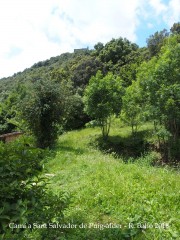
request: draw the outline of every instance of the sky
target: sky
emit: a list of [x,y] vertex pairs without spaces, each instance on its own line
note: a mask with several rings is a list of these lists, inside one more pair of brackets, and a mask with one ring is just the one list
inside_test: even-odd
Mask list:
[[80,48],[89,47],[91,50],[95,44],[99,42],[106,43],[112,39],[122,37],[136,43],[141,47],[146,46],[146,39],[157,31],[162,31],[165,27],[168,31],[172,27],[173,23],[180,21],[180,0],[0,0],[0,78],[7,77],[30,67],[35,63],[57,56],[65,52],[73,52],[75,48]]

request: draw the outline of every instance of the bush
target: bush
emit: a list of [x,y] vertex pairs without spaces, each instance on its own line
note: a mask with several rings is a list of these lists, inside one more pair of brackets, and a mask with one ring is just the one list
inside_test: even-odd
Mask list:
[[12,143],[6,144],[0,142],[0,173],[1,177],[0,186],[0,199],[1,217],[0,221],[1,229],[5,230],[10,222],[13,221],[23,222],[25,220],[24,216],[27,211],[27,204],[28,206],[27,197],[28,193],[30,189],[34,189],[31,186],[32,182],[30,180],[33,176],[37,177],[42,167],[41,162],[43,156],[43,152],[41,150],[33,148],[26,146],[27,143],[28,146],[28,141],[26,139],[26,143],[22,141],[19,140]]
[[45,151],[33,147],[28,139],[24,137],[13,142],[6,144],[0,142],[0,176],[1,174],[0,188],[0,238],[5,239],[16,239],[17,234],[17,239],[21,239],[20,236],[23,236],[25,228],[10,228],[10,223],[17,224],[21,224],[26,226],[31,226],[34,222],[38,223],[56,221],[60,221],[63,216],[62,211],[66,204],[66,200],[62,199],[61,195],[57,196],[52,193],[47,191],[47,183],[46,179],[39,176],[42,169],[43,158],[45,155]]
[[29,128],[32,132],[36,138],[38,147],[43,148],[52,147],[55,143],[58,137],[58,125],[62,125],[69,113],[71,106],[72,98],[72,94],[70,88],[72,87],[66,82],[56,83],[55,81],[46,79],[47,80],[40,80],[35,83],[30,90],[23,102],[21,106],[22,112],[22,117],[27,123]]

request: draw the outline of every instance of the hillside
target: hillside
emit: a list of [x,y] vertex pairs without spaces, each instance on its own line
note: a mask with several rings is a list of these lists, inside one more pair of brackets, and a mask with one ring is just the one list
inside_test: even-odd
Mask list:
[[22,72],[15,73],[13,76],[1,79],[0,80],[0,90],[1,96],[7,92],[11,91],[15,88],[18,83],[23,84],[29,82],[34,82],[40,79],[56,78],[60,79],[64,78],[71,79],[75,88],[79,87],[82,88],[87,84],[91,76],[95,75],[98,70],[102,70],[105,74],[108,70],[119,72],[122,67],[122,72],[126,81],[129,81],[124,71],[123,66],[129,69],[129,68],[133,62],[136,66],[142,61],[141,52],[143,53],[145,51],[143,49],[139,49],[137,45],[133,43],[126,39],[120,38],[111,40],[104,45],[102,44],[100,49],[99,46],[100,42],[95,45],[95,49],[90,50],[86,49],[82,51],[74,51],[74,53],[64,53],[58,56],[36,63],[31,67],[26,69]]

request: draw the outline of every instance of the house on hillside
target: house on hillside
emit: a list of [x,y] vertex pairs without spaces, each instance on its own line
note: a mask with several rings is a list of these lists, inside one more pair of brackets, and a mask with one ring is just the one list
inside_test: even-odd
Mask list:
[[81,53],[85,52],[89,50],[88,46],[87,48],[74,49],[74,53]]

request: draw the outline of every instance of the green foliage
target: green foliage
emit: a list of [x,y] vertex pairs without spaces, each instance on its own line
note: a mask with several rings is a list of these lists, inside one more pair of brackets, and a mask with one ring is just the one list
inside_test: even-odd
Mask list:
[[[55,191],[59,191],[59,186],[68,191],[74,196],[71,203],[64,213],[65,215],[64,223],[78,224],[76,229],[62,229],[60,239],[97,239],[101,240],[103,235],[103,239],[133,239],[137,240],[152,239],[178,239],[179,225],[179,194],[179,173],[169,168],[154,167],[150,166],[160,158],[157,153],[151,152],[141,156],[136,160],[127,158],[127,163],[123,163],[122,158],[114,158],[113,154],[104,153],[91,145],[100,134],[99,128],[87,129],[72,131],[62,135],[59,140],[59,145],[56,149],[56,155],[46,166],[49,172],[54,174],[49,187]],[[117,137],[121,138],[126,137],[132,129],[121,126],[121,129],[112,127],[112,137]],[[117,224],[121,224],[122,228],[104,228],[110,223]],[[83,229],[78,227],[83,223],[92,227]],[[49,233],[53,234],[56,229],[49,229]],[[129,223],[133,223],[134,228],[129,228]]]
[[150,58],[154,56],[157,56],[160,51],[160,50],[163,45],[164,41],[169,35],[169,34],[165,28],[164,30],[163,30],[159,32],[158,31],[154,34],[152,35],[146,40],[148,49],[149,49]]
[[2,102],[0,104],[0,134],[3,134],[12,132],[18,129],[23,130],[23,122],[21,118],[20,117],[19,105],[21,101],[22,101],[26,94],[25,88],[23,84],[17,84],[7,95],[2,98]]
[[[51,78],[58,81],[70,79],[73,83],[74,89],[84,89],[88,83],[90,78],[95,75],[98,70],[100,70],[105,74],[109,69],[115,73],[119,73],[121,67],[132,62],[135,64],[135,61],[133,61],[135,54],[138,49],[137,45],[132,43],[126,39],[121,38],[117,39],[113,39],[104,46],[102,43],[97,43],[95,46],[95,50],[88,50],[80,54],[76,53],[64,53],[59,56],[50,58],[50,59],[35,64],[31,67],[21,72],[15,74],[11,77],[4,79],[0,80],[0,96],[6,96],[16,85],[18,83],[22,84],[30,82],[36,83],[34,82],[44,79]],[[128,74],[126,75],[127,69],[131,69],[131,67],[127,67],[124,71],[122,69],[122,74],[127,82],[126,86],[132,81],[128,79],[131,75],[130,70],[128,70]],[[136,71],[135,70],[136,67],[132,67],[133,69],[133,80]]]
[[[0,173],[1,177],[0,186],[0,201],[1,217],[0,221],[1,227],[0,227],[4,232],[8,226],[9,222],[17,222],[21,223],[26,220],[26,214],[28,210],[28,206],[30,203],[30,198],[28,198],[28,194],[34,189],[38,190],[39,186],[37,185],[33,187],[30,180],[33,176],[37,177],[39,173],[42,168],[41,159],[42,161],[43,154],[41,150],[25,146],[30,144],[27,139],[24,141],[17,141],[12,143],[6,144],[0,142]],[[37,179],[37,184],[39,181]]]
[[[66,108],[66,115],[63,119],[62,126],[62,131],[67,130],[77,129],[84,126],[85,124],[89,119],[87,115],[83,112],[84,106],[82,96],[83,89],[81,88],[83,85],[84,80],[82,79],[82,82],[80,78],[80,83],[78,88],[78,83],[77,85],[75,80],[72,85],[72,89],[69,85],[71,91],[71,95],[69,98],[68,105],[68,111]],[[69,78],[73,79],[73,76],[70,76],[70,69],[69,71],[64,69],[60,69],[56,70],[53,70],[50,74],[51,79],[57,83],[61,85],[62,88],[67,88],[66,84],[63,87],[63,84],[70,82]],[[88,70],[86,68],[85,67],[84,71]],[[91,69],[90,66],[88,69]]]
[[97,76],[92,77],[90,80],[89,84],[85,90],[84,100],[85,106],[85,111],[90,117],[99,121],[102,129],[102,133],[105,138],[108,136],[110,127],[111,117],[114,114],[119,114],[121,110],[122,100],[122,96],[124,92],[120,78],[115,76],[111,73],[108,73],[104,78],[100,71],[98,71],[96,75]]
[[122,111],[121,115],[121,119],[126,123],[130,125],[132,129],[132,133],[133,135],[137,132],[137,128],[143,120],[143,103],[142,98],[141,91],[137,83],[138,82],[132,82],[132,86],[131,84],[127,89],[126,87],[126,92],[122,99],[123,103]]
[[138,48],[139,47],[135,44],[132,44],[129,40],[121,38],[117,38],[119,39],[113,39],[104,46],[100,52],[99,56],[102,62],[104,62],[108,63],[112,62],[112,64],[117,64],[117,63],[122,66],[122,65],[126,64],[128,56],[128,55],[132,53],[132,51],[136,51]]
[[95,55],[99,55],[99,54],[102,50],[104,47],[103,43],[99,42],[98,43],[94,45],[94,49],[96,50],[95,53]]
[[135,81],[138,70],[139,67],[144,60],[146,60],[147,57],[146,56],[147,53],[145,52],[148,50],[144,49],[137,49],[136,51],[132,51],[126,58],[126,64],[122,66],[119,66],[118,64],[114,66],[114,71],[118,74],[119,74],[121,78],[123,81],[123,86],[126,87],[130,86],[132,83],[132,81]]
[[27,122],[29,126],[37,140],[37,146],[43,148],[49,147],[53,146],[57,138],[58,128],[58,124],[62,123],[63,119],[68,115],[72,100],[71,86],[64,82],[58,83],[52,81],[54,80],[40,80],[35,83],[27,96],[23,101],[22,108],[22,116]]
[[178,23],[174,23],[170,30],[172,32],[170,33],[176,34],[180,34],[180,22],[176,22]]
[[[140,72],[138,76],[139,81],[142,89],[142,93],[146,99],[147,105],[149,108],[149,112],[152,118],[157,121],[159,125],[164,125],[165,129],[163,139],[167,136],[170,142],[174,142],[178,141],[180,132],[179,133],[180,125],[180,86],[179,82],[180,62],[180,46],[173,36],[162,49],[159,58],[154,58],[147,63],[142,64]],[[170,151],[166,157],[172,158]],[[170,147],[164,147],[170,150]],[[178,151],[176,157],[178,157]],[[162,137],[162,130],[161,135]]]
[[7,132],[12,132],[16,127],[15,125],[9,122],[8,121],[9,118],[13,118],[14,117],[14,113],[10,111],[5,104],[6,103],[1,103],[0,106],[0,134],[9,133]]
[[[44,159],[46,152],[33,147],[31,139],[22,136],[22,138],[7,144],[0,142],[0,173],[1,177],[0,186],[0,238],[5,240],[8,239],[24,239],[25,235],[33,230],[33,223],[39,224],[51,222],[62,221],[63,217],[63,209],[68,205],[69,197],[66,193],[61,192],[57,195],[47,189],[47,179],[39,175],[42,171]],[[13,224],[26,227],[13,228],[9,227],[13,225]]]
[[76,60],[71,68],[72,73],[71,78],[72,81],[75,88],[79,88],[77,87],[84,89],[85,87],[89,82],[90,78],[96,74],[98,70],[100,70],[105,71],[103,63],[98,59],[92,56],[84,56]]
[[140,64],[138,62],[134,63],[136,62],[131,62],[121,67],[118,74],[121,78],[123,81],[123,86],[126,87],[130,86],[131,85],[133,80],[136,80],[136,76],[138,67]]
[[61,68],[60,69],[56,69],[50,72],[50,78],[54,81],[58,83],[61,83],[62,81],[66,81],[70,78],[69,74],[70,73],[65,70],[66,69]]
[[73,96],[73,100],[71,104],[71,108],[69,112],[68,117],[65,118],[62,124],[63,129],[65,130],[69,130],[78,129],[84,126],[90,119],[88,115],[84,113],[84,105],[82,97],[78,94],[76,94]]
[[131,84],[132,80],[136,80],[136,75],[137,69],[140,64],[144,59],[142,52],[143,52],[136,44],[132,43],[126,39],[120,38],[116,39],[113,39],[109,42],[105,44],[105,46],[104,47],[102,43],[99,43],[94,46],[95,50],[93,53],[104,64],[104,71],[108,70],[120,76],[123,81],[123,86],[127,87]]
[[[78,51],[74,53],[65,53],[53,58],[35,64],[21,73],[15,74],[11,77],[0,80],[0,134],[12,131],[16,128],[26,129],[25,122],[36,138],[38,146],[42,148],[52,147],[57,139],[60,131],[76,129],[84,125],[87,121],[92,120],[85,126],[92,127],[62,134],[51,161],[42,162],[45,152],[40,149],[34,148],[31,142],[24,137],[9,144],[0,143],[0,239],[37,239],[41,240],[58,239],[131,239],[137,240],[152,239],[177,239],[179,226],[178,220],[179,200],[178,192],[179,180],[177,172],[166,166],[162,168],[151,167],[161,163],[165,160],[171,160],[172,164],[179,159],[180,131],[180,89],[179,80],[180,52],[179,23],[175,23],[171,29],[171,37],[166,29],[156,33],[147,39],[147,48],[140,48],[126,39],[121,38],[113,39],[105,44],[99,42],[94,46],[94,50]],[[33,222],[40,224],[45,223],[74,223],[78,226],[82,223],[93,224],[97,227],[67,229],[33,229]],[[9,229],[9,222],[17,224],[26,224],[30,228],[20,229]],[[46,163],[46,171],[49,171],[49,187],[42,171],[42,163]],[[123,121],[132,127],[124,126],[114,117],[121,113]],[[108,223],[121,224],[121,228],[106,228]],[[66,209],[69,199],[69,191],[73,196],[71,204]],[[142,124],[142,120],[151,120],[151,123]],[[145,227],[144,222],[153,225],[153,227]],[[99,124],[101,126],[103,139],[98,128]],[[24,91],[24,82],[28,88]],[[108,136],[111,125],[111,137]],[[83,113],[84,103],[86,115]],[[130,229],[129,224],[135,226]],[[135,227],[140,223],[142,227]]]
[[[17,128],[27,131],[25,124],[24,117],[31,130],[37,137],[38,146],[45,147],[52,146],[57,137],[57,134],[65,130],[76,129],[85,125],[90,119],[83,111],[84,105],[82,98],[85,88],[88,84],[90,79],[100,70],[104,77],[109,70],[116,76],[120,76],[122,82],[122,86],[126,88],[130,86],[132,82],[142,78],[140,91],[142,92],[131,99],[130,94],[126,101],[124,99],[124,106],[126,105],[124,113],[124,119],[136,128],[137,122],[141,121],[139,112],[143,102],[147,103],[143,109],[143,115],[148,119],[153,119],[157,128],[158,137],[166,143],[167,138],[171,139],[168,144],[172,146],[164,146],[164,148],[172,148],[175,155],[178,155],[177,140],[179,137],[179,94],[179,86],[177,81],[179,68],[178,67],[178,51],[172,49],[177,47],[177,45],[180,41],[178,29],[179,29],[179,22],[172,25],[170,38],[167,30],[163,30],[152,35],[147,40],[147,48],[140,48],[135,44],[126,39],[120,38],[112,40],[104,44],[99,42],[95,45],[93,50],[82,50],[71,53],[64,53],[59,56],[34,64],[31,68],[15,74],[12,77],[1,79],[0,84],[0,133],[5,133],[13,131]],[[101,124],[104,135],[108,135],[111,120],[109,116],[104,118],[104,122],[97,120]],[[28,87],[28,93],[25,100],[23,100],[25,92],[23,88],[25,82]],[[103,114],[105,107],[109,113],[108,104],[103,100],[101,105],[104,105]],[[71,94],[68,93],[68,88],[69,81],[72,81]],[[171,82],[170,75],[175,80],[177,84],[167,84],[167,82]],[[23,115],[20,116],[18,106],[23,106]],[[140,64],[145,61],[141,66],[137,78],[137,74]],[[128,89],[132,94],[135,95],[134,91]],[[136,107],[132,108],[133,100]],[[132,114],[125,116],[125,112]],[[168,51],[172,52],[168,57]],[[61,102],[60,107],[56,103]],[[42,85],[47,87],[40,87],[42,81]],[[51,104],[48,102],[51,97]],[[157,57],[152,59],[152,55]],[[151,57],[151,62],[147,62]],[[100,104],[97,109],[101,109]],[[45,88],[48,89],[45,94]],[[121,109],[121,100],[119,106]],[[175,124],[172,122],[175,118]],[[46,134],[46,128],[49,133]],[[131,111],[127,109],[131,107]],[[46,140],[42,140],[46,136]],[[172,58],[175,54],[175,59]],[[29,87],[30,83],[33,86]],[[158,85],[162,86],[159,89]],[[155,97],[152,96],[155,92]]]

